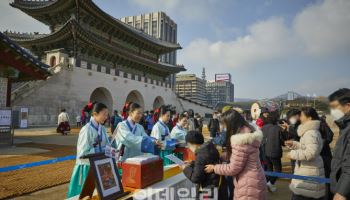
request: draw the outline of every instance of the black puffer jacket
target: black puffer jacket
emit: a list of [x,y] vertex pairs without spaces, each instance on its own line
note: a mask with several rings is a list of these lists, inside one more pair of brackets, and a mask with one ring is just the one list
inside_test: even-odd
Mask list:
[[210,142],[206,142],[195,152],[196,160],[191,162],[191,164],[183,170],[184,175],[190,180],[201,188],[206,189],[212,189],[220,185],[218,193],[219,196],[218,199],[227,199],[227,187],[226,183],[225,178],[221,176],[214,173],[206,174],[204,170],[205,166],[209,164],[220,164],[220,157],[219,153],[214,144]]
[[321,153],[320,153],[322,157],[332,157],[331,149],[330,148],[330,144],[333,140],[334,133],[333,132],[330,128],[325,120],[321,119],[320,127],[320,131],[322,138],[324,142],[324,144]]
[[330,128],[327,123],[324,119],[321,119],[320,128],[320,130],[319,128],[323,141],[323,147],[320,153],[321,156],[323,160],[325,173],[325,177],[329,179],[331,168],[332,153],[331,151],[330,144],[333,140],[334,133],[333,132]]
[[273,158],[281,158],[282,156],[283,151],[282,150],[282,146],[284,145],[283,132],[282,128],[277,125],[271,124],[267,124],[262,127],[263,136],[263,145],[265,156]]
[[336,124],[340,127],[340,132],[339,137],[334,150],[333,157],[331,165],[331,172],[330,176],[331,180],[331,190],[334,194],[338,193],[347,198],[345,199],[350,199],[350,114],[347,114],[342,118],[336,121]]
[[220,129],[220,126],[219,121],[220,120],[216,119],[211,118],[209,122],[208,127],[210,131],[217,131],[217,133]]

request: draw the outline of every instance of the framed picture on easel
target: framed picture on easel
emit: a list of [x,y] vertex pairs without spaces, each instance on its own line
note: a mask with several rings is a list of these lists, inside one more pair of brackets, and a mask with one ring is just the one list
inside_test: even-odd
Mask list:
[[90,164],[90,169],[84,185],[80,199],[86,196],[92,196],[93,191],[96,187],[100,200],[115,200],[130,193],[124,192],[124,191],[115,161],[115,159],[111,158],[99,153],[100,154],[91,154],[83,157],[89,158]]
[[101,158],[96,158],[92,159],[93,163],[93,168],[95,172],[96,178],[96,185],[99,192],[103,197],[107,197],[112,195],[115,194],[122,193],[121,188],[121,184],[119,176],[118,171],[115,164],[113,164],[113,159],[111,158],[105,157],[107,158],[99,159]]

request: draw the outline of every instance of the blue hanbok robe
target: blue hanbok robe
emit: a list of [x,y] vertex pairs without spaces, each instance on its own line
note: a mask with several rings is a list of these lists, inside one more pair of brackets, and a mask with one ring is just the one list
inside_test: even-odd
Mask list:
[[170,134],[170,137],[173,139],[175,139],[180,142],[184,142],[185,140],[186,134],[187,136],[187,131],[182,127],[178,124],[176,124],[176,125],[172,130]]
[[168,127],[165,123],[160,120],[158,120],[158,122],[153,126],[151,134],[151,137],[156,138],[158,140],[163,141],[167,141],[171,140],[170,133],[170,131]]
[[[83,126],[79,134],[77,145],[77,152],[76,163],[73,170],[68,191],[67,196],[69,198],[80,194],[86,178],[90,167],[90,163],[88,159],[80,159],[80,157],[89,154],[101,152],[104,152],[106,145],[111,145],[109,141],[107,132],[106,128],[102,125],[98,124],[92,117],[90,122]],[[97,145],[99,140],[101,145]],[[96,147],[93,147],[95,143]]]
[[172,162],[168,159],[164,156],[166,156],[173,153],[173,151],[175,148],[175,144],[170,136],[170,132],[168,126],[160,119],[153,127],[151,134],[152,137],[157,139],[158,140],[162,141],[164,148],[164,149],[160,151],[160,156],[163,160],[163,165],[166,166],[172,164]]
[[123,155],[120,157],[119,161],[124,161],[128,158],[137,156],[141,155],[145,153],[149,153],[156,154],[156,150],[155,139],[147,135],[144,130],[143,126],[137,123],[135,125],[129,118],[118,124],[114,134],[116,143],[116,147],[118,151],[123,151]]

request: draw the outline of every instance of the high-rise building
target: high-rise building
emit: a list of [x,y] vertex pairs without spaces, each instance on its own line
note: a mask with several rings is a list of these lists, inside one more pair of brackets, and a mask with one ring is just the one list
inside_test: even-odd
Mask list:
[[207,96],[206,94],[207,100],[207,104],[211,106],[215,106],[217,103],[222,102],[228,103],[234,101],[234,85],[232,82],[231,78],[231,74],[227,73],[225,74],[215,74],[215,81],[208,81],[206,84],[206,88]]
[[188,99],[190,99],[199,103],[206,103],[206,99],[205,94],[206,93],[205,88],[205,80],[202,79],[195,76],[197,75],[193,74],[178,74],[176,77],[176,92],[179,96],[184,97]]
[[[156,38],[168,43],[177,44],[177,24],[168,16],[163,12],[154,12],[152,13],[148,13],[135,16],[130,16],[121,18],[121,21],[137,29],[141,30],[145,33]],[[159,60],[160,62],[165,63],[172,65],[177,65],[177,55],[175,51],[160,55]],[[173,73],[169,78],[171,82],[175,85],[175,76]]]

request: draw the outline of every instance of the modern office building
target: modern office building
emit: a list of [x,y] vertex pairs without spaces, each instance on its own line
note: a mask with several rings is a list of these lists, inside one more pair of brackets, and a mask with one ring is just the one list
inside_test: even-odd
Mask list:
[[[139,30],[162,41],[174,44],[178,44],[177,39],[177,24],[168,16],[163,12],[154,12],[152,13],[148,13],[135,16],[130,16],[121,18],[120,20],[125,23]],[[177,54],[175,50],[159,56],[159,62],[177,66]],[[175,74],[172,74],[169,78],[171,82],[175,85]]]
[[199,78],[194,74],[178,74],[176,77],[176,92],[180,97],[184,97],[192,100],[199,103],[206,103],[206,95],[205,97],[206,92],[205,87],[206,83],[204,79]]
[[227,103],[234,102],[234,85],[232,82],[231,78],[231,74],[227,73],[223,74],[215,74],[215,80],[213,81],[208,81],[206,84],[206,90],[207,104],[210,106],[215,106],[217,103],[222,102]]

